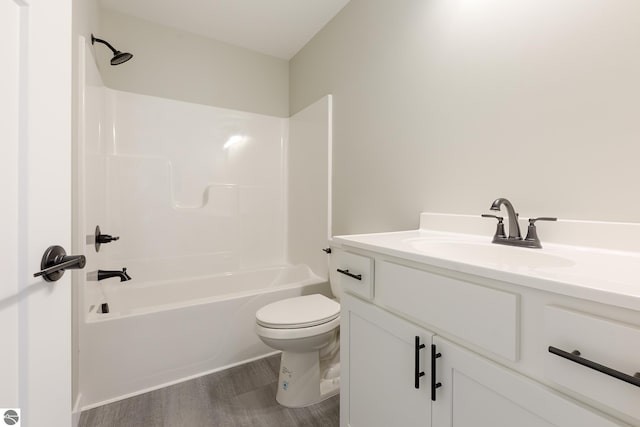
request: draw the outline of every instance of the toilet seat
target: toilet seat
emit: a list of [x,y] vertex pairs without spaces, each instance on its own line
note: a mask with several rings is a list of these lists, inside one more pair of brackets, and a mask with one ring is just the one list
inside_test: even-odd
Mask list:
[[313,294],[311,295],[289,298],[266,305],[256,312],[256,320],[258,325],[264,328],[277,329],[296,329],[309,328],[325,324],[339,318],[340,311],[340,304],[320,294]]
[[257,335],[264,338],[278,340],[297,340],[320,336],[320,335],[334,331],[340,326],[340,318],[339,316],[323,324],[302,328],[269,328],[256,323],[255,328]]

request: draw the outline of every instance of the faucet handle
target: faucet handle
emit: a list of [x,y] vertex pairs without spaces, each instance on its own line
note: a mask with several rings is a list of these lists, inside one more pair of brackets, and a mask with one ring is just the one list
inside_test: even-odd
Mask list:
[[506,234],[505,233],[503,220],[504,218],[500,216],[488,214],[482,214],[481,217],[486,218],[493,218],[497,220],[498,221],[496,231],[493,237],[493,241],[495,242],[497,240],[506,238]]
[[540,217],[536,218],[529,218],[529,224],[528,228],[527,235],[524,240],[531,243],[533,247],[538,248],[542,247],[539,239],[535,225],[535,221],[557,221],[557,218],[553,217]]
[[533,226],[536,221],[556,221],[559,219],[555,217],[539,217],[537,218],[530,218],[529,220],[529,224]]
[[482,214],[481,217],[486,218],[494,218],[498,220],[498,223],[502,223],[502,222],[504,218],[500,216],[488,214]]

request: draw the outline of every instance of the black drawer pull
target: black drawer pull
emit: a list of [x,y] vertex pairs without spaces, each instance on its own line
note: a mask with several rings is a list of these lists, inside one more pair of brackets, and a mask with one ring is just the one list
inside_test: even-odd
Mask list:
[[634,376],[629,375],[592,361],[579,356],[580,352],[576,350],[570,353],[549,345],[548,350],[551,353],[569,360],[589,368],[618,379],[638,387],[640,387],[640,378],[637,374]]
[[436,402],[436,389],[441,387],[443,385],[439,382],[436,382],[436,359],[441,357],[442,355],[436,351],[436,345],[432,343],[431,348],[431,400]]
[[348,276],[357,280],[362,280],[362,275],[360,274],[355,275],[357,274],[350,273],[348,269],[345,270],[341,269],[337,269],[338,272]]
[[420,337],[415,335],[415,381],[414,385],[416,389],[419,389],[419,379],[426,374],[425,372],[420,370],[419,362],[420,350],[426,347],[425,344],[420,344]]

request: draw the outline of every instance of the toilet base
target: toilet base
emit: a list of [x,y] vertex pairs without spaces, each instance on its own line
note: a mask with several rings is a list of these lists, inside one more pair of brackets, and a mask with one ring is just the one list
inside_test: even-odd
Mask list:
[[281,356],[278,385],[276,397],[277,402],[286,407],[296,408],[308,406],[322,401],[337,394],[339,390],[339,375],[335,374],[339,367],[339,363],[329,360],[321,363],[318,350],[306,353],[296,353],[284,351]]

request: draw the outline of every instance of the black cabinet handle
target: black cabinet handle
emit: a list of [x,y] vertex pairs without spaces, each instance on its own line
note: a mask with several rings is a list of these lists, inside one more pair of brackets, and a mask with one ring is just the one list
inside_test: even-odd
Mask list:
[[633,376],[621,372],[581,357],[579,351],[575,350],[571,353],[565,351],[549,345],[548,350],[551,353],[602,373],[613,377],[638,387],[640,387],[640,373],[637,373]]
[[431,348],[431,400],[436,402],[436,389],[441,387],[443,385],[439,382],[436,382],[436,359],[441,357],[442,355],[436,351],[436,345],[432,343]]
[[420,337],[415,335],[415,364],[414,385],[416,389],[419,389],[419,379],[426,374],[424,371],[420,371],[419,361],[420,355],[420,350],[426,347],[425,344],[420,344]]
[[344,269],[337,269],[338,272],[348,276],[357,280],[362,280],[362,275],[360,274],[356,274],[350,273],[348,269],[342,270]]
[[332,249],[329,247],[327,248],[323,248],[322,251],[323,251],[327,254],[331,254],[332,253]]

